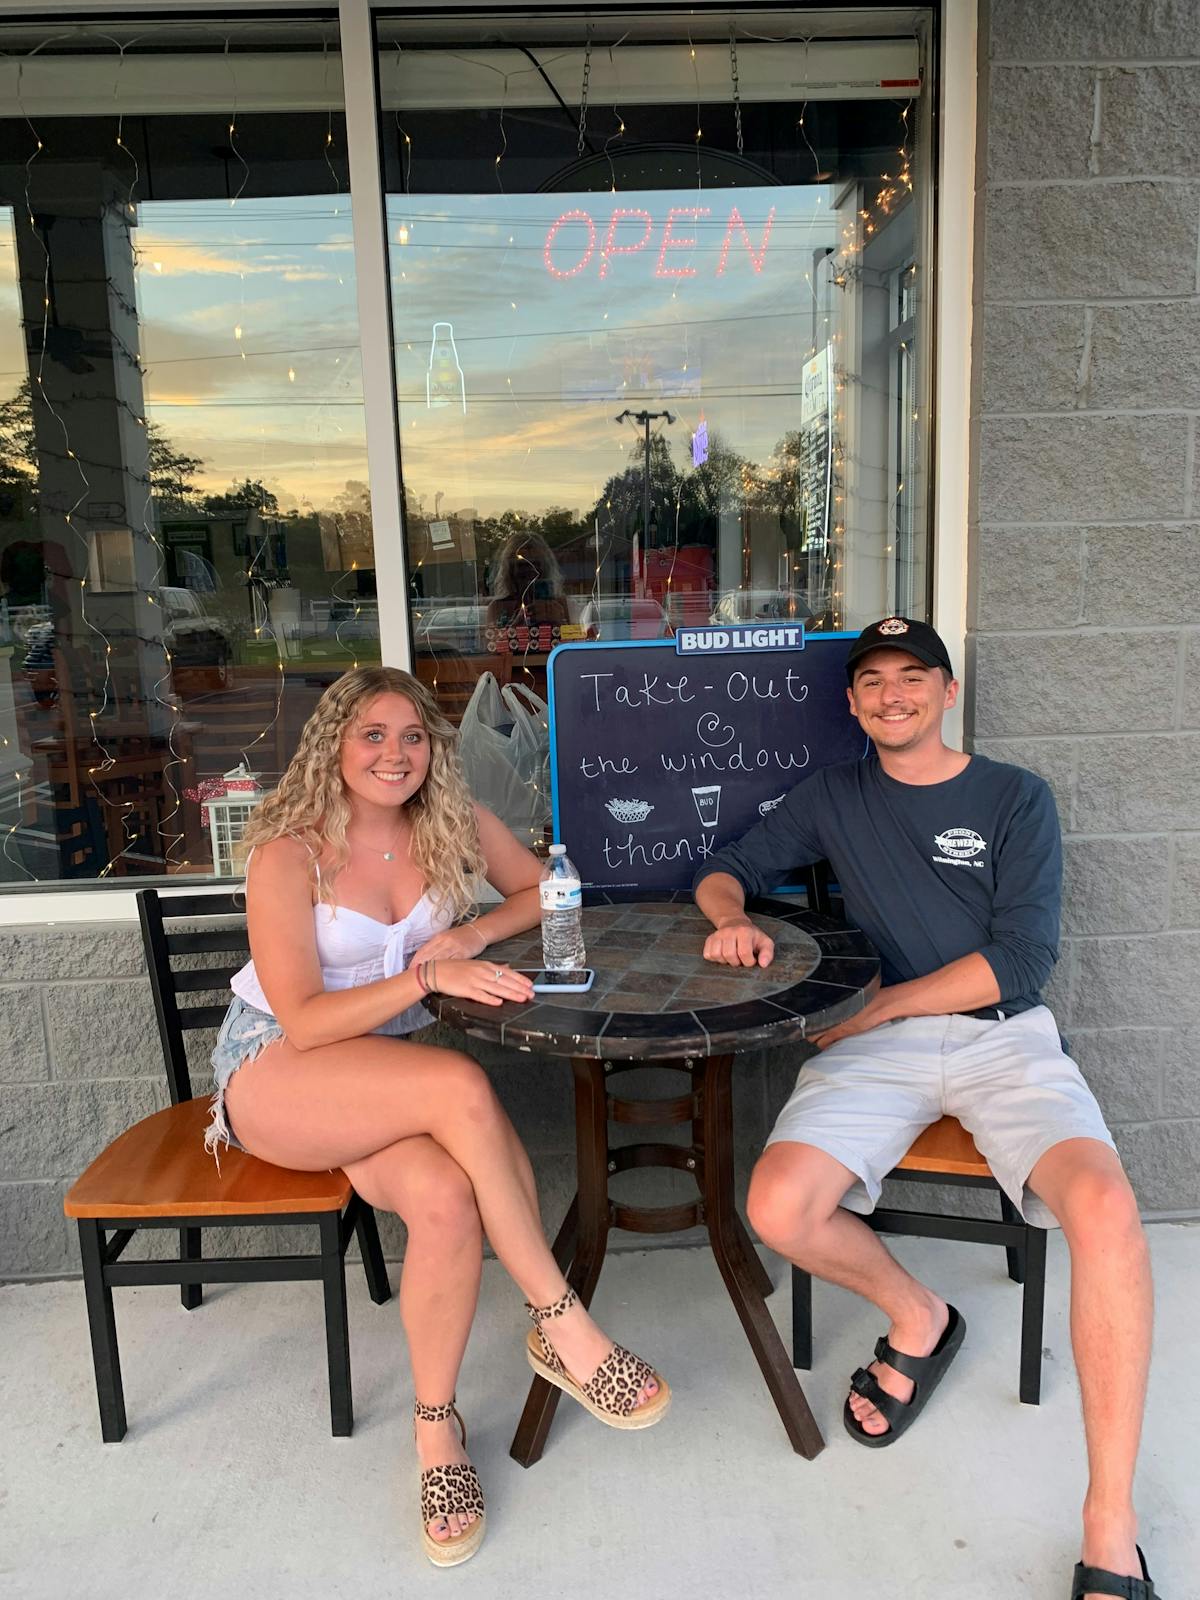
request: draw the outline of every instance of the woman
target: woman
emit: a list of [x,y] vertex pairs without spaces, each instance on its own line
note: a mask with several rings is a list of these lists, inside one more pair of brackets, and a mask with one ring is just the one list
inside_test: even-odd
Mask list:
[[[525,1348],[533,1368],[616,1428],[641,1428],[661,1420],[670,1390],[646,1364],[606,1339],[568,1288],[544,1240],[529,1160],[481,1068],[463,1053],[403,1039],[431,1019],[420,1001],[433,990],[493,1005],[532,998],[531,982],[513,969],[481,958],[489,943],[533,926],[538,918],[538,862],[466,789],[455,751],[455,733],[424,686],[408,673],[381,667],[351,670],[327,689],[302,733],[299,747],[277,790],[259,805],[246,830],[248,925],[253,960],[232,980],[235,996],[214,1052],[217,1087],[209,1146],[231,1136],[261,1159],[302,1171],[341,1166],[365,1201],[401,1215],[409,1231],[399,1299],[413,1366],[424,1549],[437,1565],[455,1565],[476,1552],[484,1531],[483,1500],[452,1400],[479,1289],[483,1232],[526,1297],[534,1325]],[[483,874],[506,898],[473,920],[473,878]]]
[[563,594],[561,569],[546,540],[537,533],[517,531],[509,537],[495,561],[491,584],[493,598],[489,603],[486,621],[489,628],[504,628],[519,625],[560,625],[570,622],[569,606]]

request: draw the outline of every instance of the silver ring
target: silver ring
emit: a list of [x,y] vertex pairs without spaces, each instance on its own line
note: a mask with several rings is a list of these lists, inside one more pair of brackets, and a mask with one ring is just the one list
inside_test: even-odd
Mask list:
[[498,967],[494,969],[494,977],[497,981],[502,977],[502,970]]

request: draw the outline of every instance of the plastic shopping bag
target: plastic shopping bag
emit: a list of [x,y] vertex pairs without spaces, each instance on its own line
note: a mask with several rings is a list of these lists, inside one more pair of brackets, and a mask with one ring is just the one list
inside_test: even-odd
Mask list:
[[549,809],[549,796],[532,776],[530,730],[524,726],[518,735],[514,710],[505,702],[493,673],[484,673],[480,677],[460,723],[459,752],[471,795],[496,814],[523,844],[539,844]]
[[537,785],[544,795],[548,812],[550,799],[549,788],[549,711],[545,701],[524,684],[509,684],[500,689],[501,699],[511,722],[510,753],[514,766],[522,778]]

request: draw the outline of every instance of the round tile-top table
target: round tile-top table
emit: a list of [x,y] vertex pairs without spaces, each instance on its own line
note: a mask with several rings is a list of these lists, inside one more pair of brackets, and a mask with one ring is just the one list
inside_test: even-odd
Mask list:
[[[803,1041],[857,1013],[879,987],[879,958],[861,931],[781,899],[750,902],[751,917],[775,940],[775,958],[768,968],[735,969],[707,963],[701,951],[712,926],[687,895],[587,905],[582,916],[588,964],[597,976],[586,993],[537,995],[532,1002],[491,1007],[444,995],[430,996],[429,1009],[466,1032],[527,1053],[571,1058],[575,1084],[578,1191],[553,1246],[558,1263],[585,1303],[590,1302],[603,1262],[609,1229],[659,1234],[704,1225],[718,1266],[793,1446],[810,1459],[824,1444],[764,1300],[772,1287],[734,1204],[731,1076],[734,1058],[740,1052]],[[654,1207],[625,1205],[609,1197],[608,1177],[633,1167],[667,1166],[692,1173],[700,1194],[694,1202]],[[526,1467],[542,1454],[560,1391],[535,1377],[510,1453]],[[663,1099],[623,1099],[609,1092],[613,1076],[650,1062],[680,1072],[688,1081],[683,1094]],[[691,1125],[690,1144],[650,1142],[609,1148],[609,1122],[645,1126]],[[490,947],[486,958],[527,970],[542,965],[539,929]]]

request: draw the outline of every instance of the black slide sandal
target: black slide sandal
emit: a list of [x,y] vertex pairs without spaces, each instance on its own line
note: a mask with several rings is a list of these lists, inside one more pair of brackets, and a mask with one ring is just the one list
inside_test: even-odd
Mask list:
[[[918,1357],[895,1350],[883,1335],[875,1345],[874,1359],[886,1363],[914,1382],[914,1390],[909,1402],[903,1402],[883,1389],[873,1374],[865,1368],[858,1369],[852,1376],[850,1388],[877,1408],[889,1425],[888,1431],[877,1435],[866,1432],[859,1424],[847,1399],[843,1414],[846,1431],[858,1442],[870,1448],[880,1448],[891,1444],[912,1425],[944,1376],[965,1336],[965,1321],[954,1306],[948,1306],[949,1319],[937,1346],[928,1356]],[[1144,1600],[1141,1595],[1130,1600]]]
[[1137,1552],[1142,1571],[1142,1578],[1118,1575],[1106,1569],[1086,1566],[1081,1562],[1075,1565],[1070,1600],[1080,1600],[1083,1595],[1096,1594],[1117,1597],[1117,1600],[1161,1600],[1149,1575],[1143,1551],[1138,1545]]

